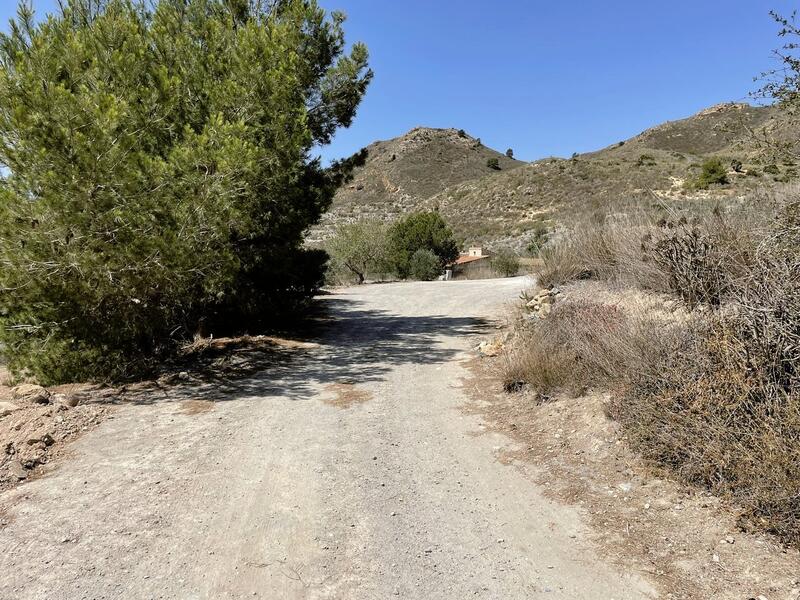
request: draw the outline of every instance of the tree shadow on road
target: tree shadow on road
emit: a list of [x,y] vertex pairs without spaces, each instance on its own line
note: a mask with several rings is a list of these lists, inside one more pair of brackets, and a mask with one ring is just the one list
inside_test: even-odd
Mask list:
[[288,343],[281,343],[279,338],[240,338],[205,348],[191,356],[180,376],[175,372],[156,381],[143,382],[119,388],[109,393],[88,395],[87,401],[146,404],[192,400],[226,401],[250,397],[292,399],[308,398],[318,392],[321,386],[334,383],[365,383],[383,380],[388,372],[398,365],[445,363],[461,351],[448,342],[454,338],[479,335],[492,327],[492,322],[483,318],[440,316],[406,316],[364,307],[362,302],[350,299],[327,298],[317,303],[317,309],[300,329],[283,332]]

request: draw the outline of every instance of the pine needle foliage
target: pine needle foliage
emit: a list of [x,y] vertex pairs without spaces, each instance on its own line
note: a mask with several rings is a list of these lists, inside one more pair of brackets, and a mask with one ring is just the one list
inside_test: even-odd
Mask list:
[[313,0],[64,0],[53,14],[36,22],[32,10],[23,2],[7,34],[0,35],[0,303],[0,344],[13,371],[49,383],[75,379],[112,379],[134,375],[202,329],[222,333],[259,327],[303,302],[322,281],[325,253],[302,250],[302,233],[321,216],[351,165],[346,161],[324,169],[309,151],[328,142],[338,128],[349,126],[371,77],[366,47],[356,43],[346,54],[342,13],[325,13]]

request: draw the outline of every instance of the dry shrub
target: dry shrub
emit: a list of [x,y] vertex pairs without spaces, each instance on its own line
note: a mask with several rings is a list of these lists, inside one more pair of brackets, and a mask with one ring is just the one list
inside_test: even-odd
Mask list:
[[[624,394],[617,396],[610,413],[623,423],[635,447],[649,459],[674,471],[683,480],[708,487],[715,493],[731,498],[742,508],[743,523],[774,533],[789,543],[800,544],[800,203],[789,204],[777,217],[773,231],[757,245],[748,269],[739,272],[736,260],[726,272],[722,307],[694,320],[691,334],[658,368],[635,374]],[[718,253],[720,248],[710,248],[709,253]]]
[[655,229],[645,235],[642,242],[642,250],[645,260],[653,263],[665,278],[669,290],[679,296],[690,310],[702,305],[716,307],[736,296],[739,287],[738,282],[749,274],[754,267],[758,233],[757,222],[737,216],[726,215],[716,210],[710,217],[689,222],[685,217],[674,221],[663,219]]
[[578,253],[576,241],[570,236],[541,250],[540,254],[541,266],[535,272],[539,284],[546,288],[550,288],[573,281],[591,278],[591,273],[581,263]]
[[537,273],[541,285],[548,287],[582,279],[606,280],[615,284],[657,291],[669,291],[679,294],[692,308],[703,301],[719,305],[729,278],[739,277],[750,268],[758,234],[763,226],[752,211],[723,211],[716,209],[708,214],[689,217],[670,211],[670,218],[655,220],[649,215],[607,217],[596,222],[583,222],[542,253],[543,265]]
[[542,397],[547,398],[554,392],[561,390],[577,395],[594,386],[615,387],[629,380],[631,370],[642,371],[647,369],[674,346],[679,330],[676,324],[668,324],[645,315],[627,313],[618,306],[587,301],[565,301],[556,305],[548,318],[530,323],[519,331],[510,352],[506,354],[503,377],[507,390],[529,385]]
[[570,237],[565,254],[545,272],[551,277],[571,272],[638,282],[647,280],[636,270],[656,267],[667,287],[690,308],[703,307],[681,325],[668,326],[651,318],[624,314],[614,306],[565,302],[556,306],[547,320],[525,326],[506,368],[506,384],[528,383],[544,394],[561,389],[577,393],[591,385],[602,385],[616,392],[608,413],[622,423],[634,447],[646,458],[692,484],[701,485],[741,506],[743,524],[778,535],[787,542],[800,546],[800,203],[794,190],[790,197],[772,218],[735,218],[717,213],[695,221],[680,220],[650,225],[638,260],[622,260],[633,236],[605,226],[590,234]]
[[750,350],[733,323],[719,320],[697,333],[700,338],[673,355],[660,371],[652,370],[632,383],[624,394],[615,397],[610,413],[623,424],[634,447],[648,459],[673,471],[682,480],[707,487],[714,493],[732,498],[742,508],[745,521],[793,543],[800,543],[800,397],[796,384],[788,391],[763,370],[753,370],[743,358]]
[[664,276],[658,266],[648,262],[642,252],[642,240],[656,227],[646,216],[634,218],[608,218],[599,223],[591,222],[578,225],[561,240],[553,244],[542,254],[543,266],[537,273],[539,281],[545,287],[564,284],[574,280],[587,279],[609,280],[618,283],[654,289],[665,289]]

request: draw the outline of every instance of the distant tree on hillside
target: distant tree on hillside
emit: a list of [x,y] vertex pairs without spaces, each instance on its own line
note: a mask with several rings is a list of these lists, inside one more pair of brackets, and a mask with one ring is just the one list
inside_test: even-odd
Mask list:
[[721,159],[715,157],[702,162],[701,171],[697,178],[695,185],[698,189],[706,189],[712,185],[723,185],[728,183],[727,171]]
[[389,262],[396,274],[402,278],[408,278],[411,274],[411,258],[419,249],[428,250],[437,257],[440,269],[452,262],[458,257],[458,246],[454,238],[452,231],[438,212],[427,212],[413,213],[404,217],[391,226],[388,233],[387,253]]
[[653,166],[657,165],[655,157],[649,154],[641,154],[635,163],[637,167],[648,166]]
[[499,159],[496,157],[492,157],[488,159],[486,164],[488,168],[495,170],[500,170],[501,168],[499,163]]
[[0,182],[0,347],[16,373],[35,376],[41,383],[125,377],[142,370],[203,328],[219,334],[256,328],[306,301],[322,281],[326,254],[303,249],[303,234],[328,207],[351,162],[324,169],[311,150],[330,142],[337,129],[350,125],[370,79],[365,46],[355,43],[347,53],[341,13],[326,14],[315,2],[304,0],[62,0],[47,19],[35,19],[29,2],[21,3],[17,18],[0,38],[0,163],[6,168]]
[[513,149],[510,148],[506,150],[506,153],[505,153],[508,158],[513,159],[514,157],[514,153]]

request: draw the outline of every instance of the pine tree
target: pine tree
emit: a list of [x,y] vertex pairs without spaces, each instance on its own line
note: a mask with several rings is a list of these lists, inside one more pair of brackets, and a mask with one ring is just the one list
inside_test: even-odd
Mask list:
[[13,371],[34,373],[42,382],[130,375],[196,332],[201,321],[217,332],[251,329],[306,298],[321,281],[325,254],[301,250],[302,234],[327,209],[350,164],[346,161],[325,169],[309,155],[312,148],[329,142],[337,128],[349,126],[371,77],[364,45],[356,44],[345,54],[343,14],[327,14],[312,0],[160,0],[149,3],[132,0],[68,0],[50,18],[37,22],[23,3],[8,34],[0,35],[0,162],[5,167],[0,186],[0,340]]

